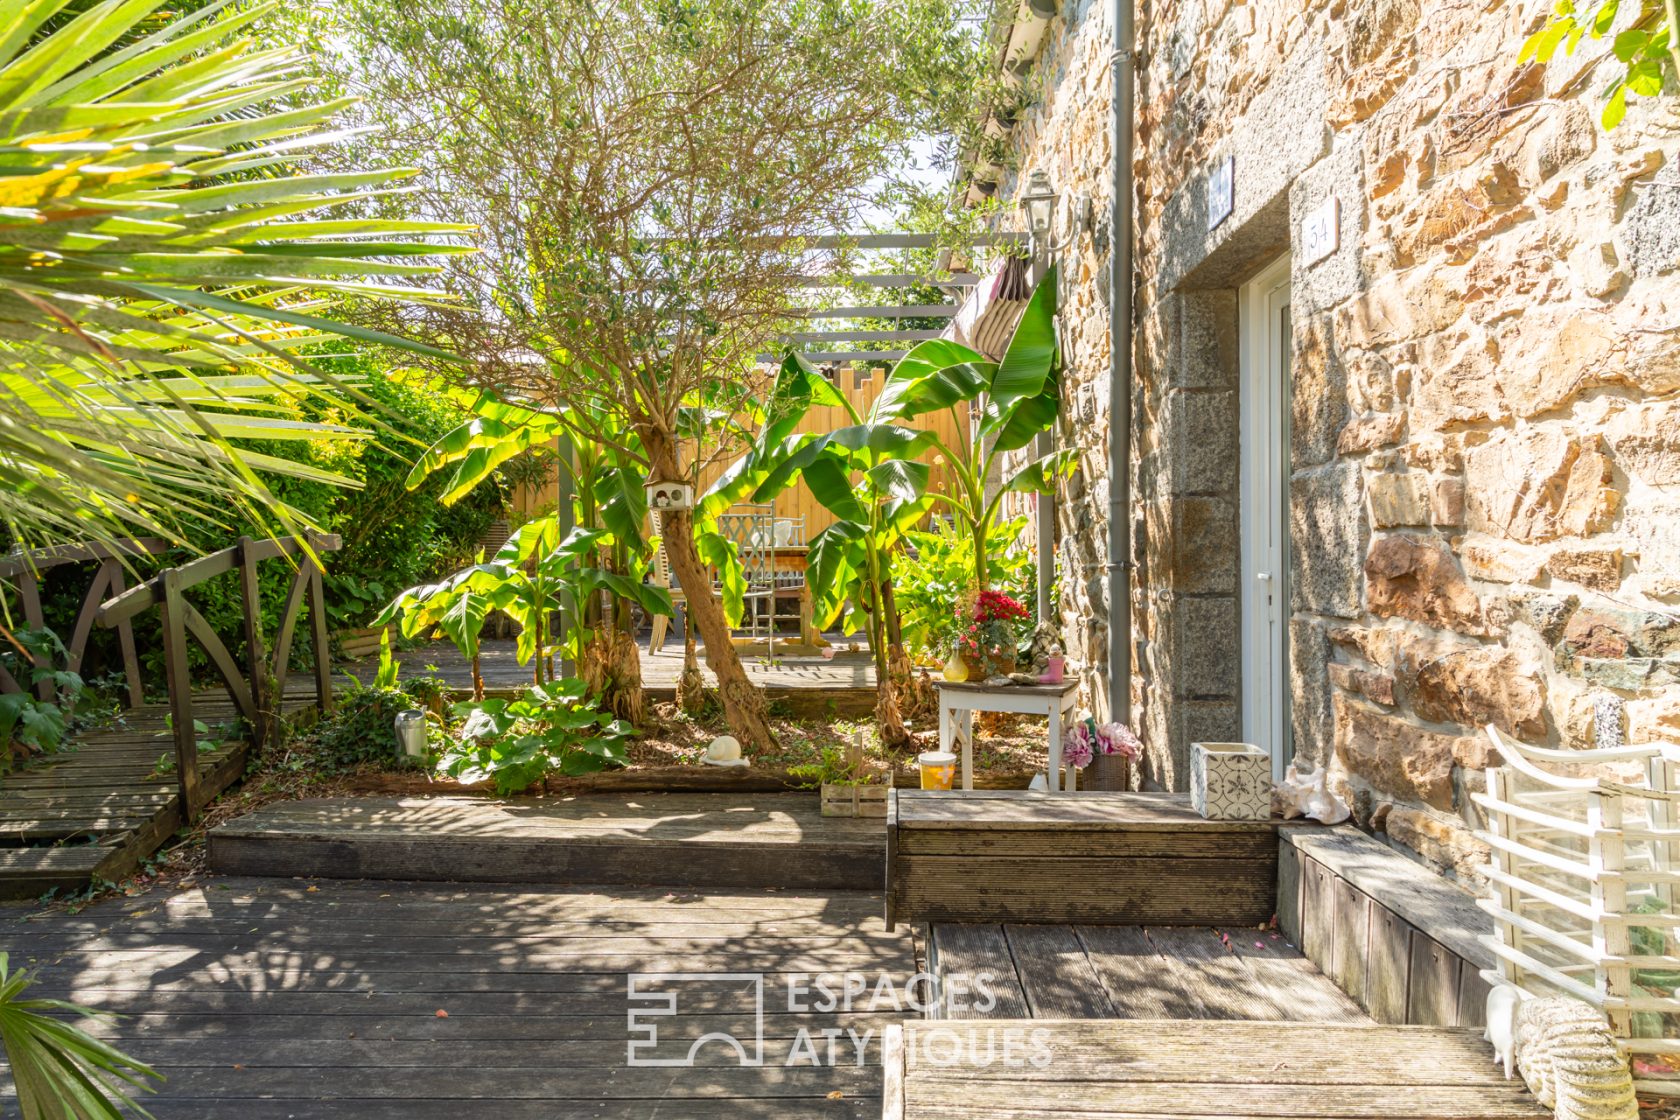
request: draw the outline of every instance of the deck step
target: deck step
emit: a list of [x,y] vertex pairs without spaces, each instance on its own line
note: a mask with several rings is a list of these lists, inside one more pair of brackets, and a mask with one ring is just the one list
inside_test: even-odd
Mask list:
[[88,883],[98,869],[111,855],[111,849],[92,843],[63,847],[29,847],[0,849],[0,897],[15,899],[33,897],[54,889],[65,890],[76,889]]
[[1540,1120],[1549,1117],[1519,1080],[1506,1080],[1478,1030],[1457,1028],[1204,1020],[1029,1020],[954,1023],[912,1020],[885,1032],[884,1120],[1059,1120],[1090,1116],[1138,1120],[1268,1116],[1311,1120],[1353,1117],[1474,1120]]
[[712,888],[879,889],[883,879],[884,827],[883,821],[821,817],[814,794],[649,794],[501,800],[467,797],[318,799],[272,805],[214,828],[210,835],[210,864],[227,874],[573,885],[647,885]]
[[1278,841],[1274,822],[1204,820],[1190,808],[1188,795],[1129,793],[1052,793],[980,790],[952,792],[894,790],[888,807],[888,922],[980,922],[1259,926],[1275,914]]

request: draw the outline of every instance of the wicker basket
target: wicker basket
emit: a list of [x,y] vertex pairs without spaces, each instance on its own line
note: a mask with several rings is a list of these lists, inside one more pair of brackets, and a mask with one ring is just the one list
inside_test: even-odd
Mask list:
[[1083,788],[1095,791],[1125,792],[1131,790],[1132,760],[1124,754],[1107,754],[1097,753],[1083,772]]

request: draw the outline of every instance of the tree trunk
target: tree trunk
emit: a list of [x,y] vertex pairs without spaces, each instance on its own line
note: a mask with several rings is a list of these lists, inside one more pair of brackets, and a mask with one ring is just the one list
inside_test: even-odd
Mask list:
[[684,650],[684,663],[676,688],[676,701],[680,709],[691,716],[699,716],[706,708],[706,694],[704,678],[699,668],[696,645],[685,619]]
[[484,701],[484,683],[481,673],[481,659],[479,653],[476,649],[471,658],[471,675],[473,691],[473,701],[480,702]]
[[[738,741],[760,752],[773,751],[777,746],[761,691],[751,683],[733,642],[722,605],[713,593],[711,578],[699,556],[693,537],[693,516],[690,510],[667,510],[663,515],[663,543],[672,569],[684,593],[690,625],[698,630],[706,651],[706,662],[716,678],[727,724]],[[666,431],[643,425],[638,432],[649,457],[652,479],[682,479],[676,446]]]
[[885,562],[871,544],[868,561],[871,571],[867,573],[871,602],[871,644],[876,665],[878,697],[875,712],[883,746],[890,751],[899,752],[911,745],[912,739],[904,724],[897,698],[895,671],[890,649],[887,601],[880,576]]
[[647,713],[641,676],[640,653],[633,636],[616,626],[597,628],[594,639],[586,647],[585,663],[580,667],[582,679],[593,694],[598,696],[602,708],[638,727],[646,725]]

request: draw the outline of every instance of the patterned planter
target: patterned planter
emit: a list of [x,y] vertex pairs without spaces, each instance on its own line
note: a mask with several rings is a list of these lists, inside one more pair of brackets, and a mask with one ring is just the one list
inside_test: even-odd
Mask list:
[[1272,783],[1271,759],[1263,750],[1251,744],[1235,743],[1193,743],[1191,749],[1191,776],[1190,790],[1192,806],[1205,819],[1228,820],[1264,820],[1269,818]]

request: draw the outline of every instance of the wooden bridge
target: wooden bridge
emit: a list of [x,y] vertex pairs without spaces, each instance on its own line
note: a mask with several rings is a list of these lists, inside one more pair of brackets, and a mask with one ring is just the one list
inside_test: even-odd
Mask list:
[[[281,714],[312,704],[331,708],[327,634],[319,554],[339,548],[338,537],[314,534],[306,542],[241,540],[236,546],[157,572],[131,588],[124,577],[137,563],[164,552],[164,542],[148,539],[121,542],[115,550],[99,546],[66,546],[10,555],[0,562],[0,579],[14,584],[27,626],[44,626],[41,584],[47,572],[72,566],[88,573],[88,583],[65,651],[68,670],[81,671],[95,625],[115,630],[122,663],[125,710],[111,723],[81,732],[67,749],[0,776],[0,898],[28,898],[52,890],[77,890],[97,879],[114,881],[128,874],[244,772],[250,752],[272,735]],[[247,657],[238,662],[187,595],[195,588],[231,574],[239,580]],[[148,702],[133,630],[135,620],[156,609],[163,651],[164,701]],[[264,635],[257,573],[262,563],[285,562],[296,570],[275,633]],[[287,690],[297,628],[307,604],[314,686],[306,692]],[[35,680],[22,682],[0,668],[0,693],[33,690],[42,701],[55,696],[46,655],[35,655]],[[188,643],[196,641],[223,684],[222,690],[193,690]]]

